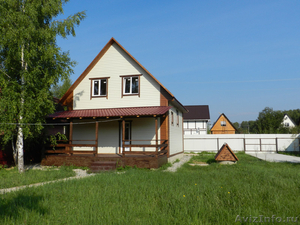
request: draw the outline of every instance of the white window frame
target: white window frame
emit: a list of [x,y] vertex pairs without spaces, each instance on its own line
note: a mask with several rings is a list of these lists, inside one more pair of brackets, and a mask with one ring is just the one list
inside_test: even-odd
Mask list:
[[221,121],[220,124],[221,122],[221,126],[226,126],[226,121]]
[[[140,83],[140,79],[139,77],[141,76],[130,76],[128,77],[123,77],[123,95],[139,95],[139,90],[140,92],[139,87]],[[132,82],[133,78],[137,78],[138,80],[138,92],[136,93],[132,93],[132,88],[133,84]],[[127,93],[125,92],[126,86],[126,79],[130,78],[128,79],[130,79],[130,89],[129,93]]]
[[[92,95],[90,96],[95,97],[106,97],[108,92],[108,78],[100,78],[98,79],[93,79],[92,82]],[[104,81],[105,79],[106,85],[106,90],[105,95],[101,95],[101,81]],[[96,81],[99,82],[98,85],[98,95],[95,95],[94,92],[95,83]]]

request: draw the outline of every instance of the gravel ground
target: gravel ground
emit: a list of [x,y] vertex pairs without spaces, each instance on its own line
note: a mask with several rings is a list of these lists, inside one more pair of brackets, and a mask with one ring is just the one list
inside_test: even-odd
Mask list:
[[174,163],[171,167],[167,168],[167,170],[165,171],[172,172],[177,172],[175,171],[185,163],[189,161],[191,159],[192,155],[184,155],[182,159],[178,162]]

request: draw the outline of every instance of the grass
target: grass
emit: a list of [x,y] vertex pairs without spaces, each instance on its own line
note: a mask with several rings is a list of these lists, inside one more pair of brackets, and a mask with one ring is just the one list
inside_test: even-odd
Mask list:
[[294,156],[300,157],[300,152],[293,152],[279,151],[278,153],[280,154]]
[[69,167],[63,166],[58,169],[57,168],[50,168],[46,170],[28,170],[26,171],[22,174],[19,173],[17,167],[10,169],[0,169],[0,189],[20,186],[49,181],[55,180],[63,178],[70,177],[75,175],[75,172],[72,171],[73,167]]
[[214,155],[206,153],[195,156],[192,160],[207,162],[211,165],[204,167],[198,167],[185,164],[175,173],[166,172],[159,170],[148,170],[128,169],[123,173],[107,172],[83,179],[54,183],[34,188],[29,188],[16,192],[0,195],[0,224],[123,224],[233,224],[245,224],[242,220],[262,216],[270,218],[274,215],[283,219],[287,217],[300,217],[299,203],[300,199],[300,164],[276,163],[269,163],[241,153],[236,154],[240,161],[234,165],[221,165],[213,161]]

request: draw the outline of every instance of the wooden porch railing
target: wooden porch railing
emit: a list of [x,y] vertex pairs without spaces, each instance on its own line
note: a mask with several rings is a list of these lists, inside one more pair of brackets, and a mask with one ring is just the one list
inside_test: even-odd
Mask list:
[[[71,140],[73,141],[65,140],[61,140],[56,142],[68,142],[66,143],[60,143],[54,146],[53,145],[48,145],[53,148],[54,147],[54,149],[50,150],[46,150],[45,153],[52,154],[67,154],[72,155],[73,153],[88,154],[92,154],[96,155],[97,153],[97,143],[93,144],[72,144],[72,142],[76,142],[81,141],[79,142],[88,141],[92,141],[97,142],[94,140]],[[91,151],[84,151],[72,150],[73,147],[94,147],[95,149]]]
[[[124,157],[127,155],[145,155],[158,157],[159,156],[167,154],[168,150],[166,149],[168,146],[168,140],[154,140],[157,143],[153,144],[126,144],[124,143],[125,141],[128,142],[132,143],[133,142],[139,142],[146,141],[151,143],[153,140],[125,140],[123,143],[122,151],[123,158]],[[155,148],[155,151],[132,151],[132,147],[133,149],[134,147],[141,148],[148,148],[150,147]],[[129,148],[129,151],[125,151],[125,148]],[[162,143],[158,144],[159,141]]]
[[[123,147],[122,156],[131,155],[137,155],[154,156],[156,157],[167,154],[168,150],[166,149],[168,146],[168,140],[157,140],[159,141],[154,140],[154,141],[158,143],[153,144],[151,144],[152,140],[125,140],[131,143],[134,142],[149,142],[151,143],[149,144],[123,144]],[[47,150],[45,150],[45,153],[50,154],[64,154],[73,155],[74,153],[87,154],[93,154],[95,157],[97,154],[97,147],[98,143],[92,144],[72,144],[75,142],[94,141],[96,140],[71,140],[73,141],[65,140],[60,140],[58,144],[54,146],[50,145],[48,146],[52,148],[55,147],[55,149]],[[94,150],[90,151],[87,150],[85,151],[76,150],[72,150],[73,147],[94,147]],[[133,151],[131,150],[135,147],[140,148],[155,148],[155,151]],[[125,148],[129,148],[129,151],[125,151]],[[158,142],[158,141],[162,142],[159,145]],[[66,142],[67,143],[62,143],[62,142]]]

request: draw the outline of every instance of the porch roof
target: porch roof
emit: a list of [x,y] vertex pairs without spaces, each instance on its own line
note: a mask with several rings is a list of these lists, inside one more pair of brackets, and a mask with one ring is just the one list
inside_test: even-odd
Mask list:
[[48,116],[50,118],[80,118],[105,117],[109,117],[130,116],[139,116],[160,115],[164,115],[168,110],[172,108],[171,106],[154,106],[150,107],[136,107],[118,108],[96,109],[75,110],[69,111],[60,111],[55,113]]

